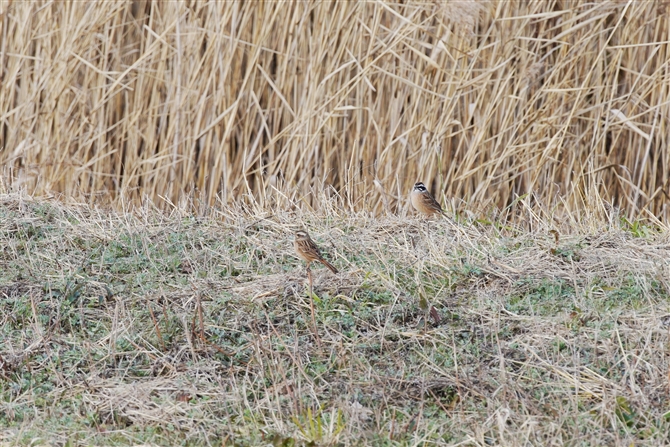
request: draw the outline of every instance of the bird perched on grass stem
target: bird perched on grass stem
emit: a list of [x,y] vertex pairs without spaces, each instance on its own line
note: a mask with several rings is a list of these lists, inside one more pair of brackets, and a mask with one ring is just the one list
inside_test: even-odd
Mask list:
[[338,270],[330,263],[324,259],[318,247],[305,230],[299,230],[295,232],[294,247],[296,252],[307,264],[307,271],[310,272],[310,264],[316,261],[320,262],[330,269],[334,273],[338,273]]
[[306,268],[309,285],[310,307],[312,323],[315,337],[318,345],[321,346],[321,344],[316,323],[314,303],[312,288],[312,279],[310,266],[312,262],[316,261],[320,262],[330,269],[334,273],[338,273],[338,270],[330,263],[324,259],[318,247],[310,237],[306,230],[299,230],[295,232],[294,247],[296,252],[301,258],[305,260],[307,264]]

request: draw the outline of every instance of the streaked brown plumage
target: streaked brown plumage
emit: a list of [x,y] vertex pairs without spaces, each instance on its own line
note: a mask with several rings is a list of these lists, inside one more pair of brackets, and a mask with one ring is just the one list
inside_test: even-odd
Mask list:
[[330,263],[323,258],[319,249],[309,235],[306,230],[299,230],[295,232],[294,247],[296,252],[307,264],[307,270],[309,271],[311,263],[316,261],[320,262],[330,269],[334,273],[338,273],[338,270]]
[[411,203],[414,208],[418,211],[429,216],[435,214],[445,214],[441,207],[441,206],[431,194],[422,182],[415,183],[410,195]]

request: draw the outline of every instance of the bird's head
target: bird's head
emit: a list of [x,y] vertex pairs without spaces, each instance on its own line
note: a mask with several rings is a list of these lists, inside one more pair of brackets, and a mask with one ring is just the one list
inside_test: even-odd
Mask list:
[[427,192],[427,188],[425,186],[422,182],[416,182],[413,187],[413,191],[415,191],[421,193]]

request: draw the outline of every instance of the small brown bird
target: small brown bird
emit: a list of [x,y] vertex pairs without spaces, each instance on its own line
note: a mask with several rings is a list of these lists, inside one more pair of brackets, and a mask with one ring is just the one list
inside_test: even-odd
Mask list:
[[295,232],[294,247],[297,254],[307,262],[307,270],[310,271],[310,264],[315,261],[320,262],[330,269],[334,273],[338,273],[338,270],[330,263],[323,258],[319,249],[309,235],[306,230],[299,230]]
[[429,216],[436,214],[445,214],[441,207],[441,206],[431,194],[422,182],[415,183],[410,195],[411,203],[414,208],[418,211]]

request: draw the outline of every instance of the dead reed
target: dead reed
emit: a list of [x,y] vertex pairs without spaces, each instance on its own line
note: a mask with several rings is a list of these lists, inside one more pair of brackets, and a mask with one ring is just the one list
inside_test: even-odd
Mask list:
[[59,193],[91,202],[101,199],[124,205],[147,199],[159,205],[228,202],[251,196],[260,204],[321,206],[319,190],[324,190],[348,208],[404,213],[409,186],[420,178],[451,208],[484,216],[526,197],[533,211],[547,217],[575,216],[587,206],[605,212],[604,202],[634,216],[668,218],[668,119],[670,115],[668,25],[665,3],[612,1],[480,2],[335,2],[137,1],[101,2],[4,0],[0,2],[0,157],[5,191],[20,188],[32,194]]

